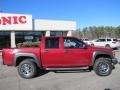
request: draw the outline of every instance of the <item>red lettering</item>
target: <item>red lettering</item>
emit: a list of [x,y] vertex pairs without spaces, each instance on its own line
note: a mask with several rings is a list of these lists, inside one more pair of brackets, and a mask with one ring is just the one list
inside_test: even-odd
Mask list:
[[17,17],[18,16],[13,16],[13,24],[18,24]]
[[26,16],[20,16],[19,18],[19,22],[23,24],[26,23]]
[[11,17],[1,17],[1,18],[3,22],[2,23],[3,25],[10,24],[11,24]]
[[8,25],[15,24],[24,24],[28,21],[26,21],[26,16],[22,16],[18,17],[19,16],[15,16],[9,17],[11,16],[6,17],[2,16],[4,17],[0,17],[0,23],[1,25],[5,25],[10,24]]

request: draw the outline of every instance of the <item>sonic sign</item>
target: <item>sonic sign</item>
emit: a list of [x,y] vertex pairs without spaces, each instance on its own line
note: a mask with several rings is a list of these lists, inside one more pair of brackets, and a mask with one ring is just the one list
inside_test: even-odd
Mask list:
[[32,15],[28,15],[18,14],[12,14],[0,13],[0,30],[4,31],[3,30],[5,31],[6,30],[32,30]]

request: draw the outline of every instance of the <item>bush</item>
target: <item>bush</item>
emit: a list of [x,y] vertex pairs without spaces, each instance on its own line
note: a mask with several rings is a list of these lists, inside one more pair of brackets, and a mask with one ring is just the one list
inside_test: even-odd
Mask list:
[[39,47],[40,43],[41,42],[22,42],[24,43],[19,43],[17,44],[17,48],[21,48],[30,47]]

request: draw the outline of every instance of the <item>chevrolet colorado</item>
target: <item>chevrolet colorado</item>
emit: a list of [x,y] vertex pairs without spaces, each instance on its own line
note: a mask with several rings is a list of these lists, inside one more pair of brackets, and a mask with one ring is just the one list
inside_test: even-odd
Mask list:
[[56,37],[42,37],[39,48],[9,48],[3,49],[2,54],[3,60],[3,64],[6,65],[10,66],[14,66],[18,68],[18,72],[20,76],[27,79],[35,77],[38,71],[38,69],[43,70],[55,71],[60,70],[78,70],[83,69],[94,70],[97,75],[102,76],[109,76],[114,68],[115,64],[117,64],[117,60],[114,56],[114,53],[112,49],[107,48],[103,48],[93,47],[86,44],[80,40],[76,38],[72,37],[54,36]]

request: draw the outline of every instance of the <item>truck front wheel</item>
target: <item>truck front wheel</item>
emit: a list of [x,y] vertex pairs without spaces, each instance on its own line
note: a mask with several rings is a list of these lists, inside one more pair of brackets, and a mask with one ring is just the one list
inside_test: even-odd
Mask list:
[[27,60],[25,60],[21,62],[18,67],[18,72],[21,77],[27,79],[33,78],[36,74],[37,72],[37,68],[35,64],[35,63],[32,62]]
[[99,58],[95,61],[94,65],[93,70],[94,68],[95,73],[100,76],[107,76],[111,74],[113,67],[110,60],[108,59],[110,58]]

